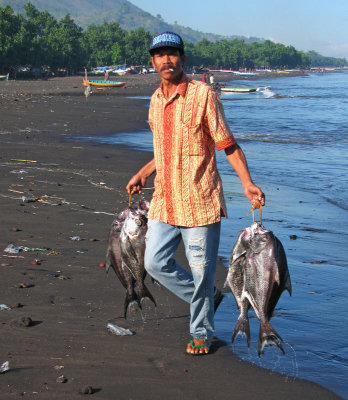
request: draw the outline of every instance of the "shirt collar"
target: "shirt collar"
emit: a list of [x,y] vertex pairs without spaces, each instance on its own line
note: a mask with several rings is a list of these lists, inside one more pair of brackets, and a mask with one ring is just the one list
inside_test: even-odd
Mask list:
[[[188,83],[189,82],[186,74],[183,71],[181,79],[177,87],[175,92],[171,98],[177,97],[176,96],[177,94],[183,96],[185,96]],[[158,93],[159,96],[163,96],[162,88],[162,84],[161,82]]]

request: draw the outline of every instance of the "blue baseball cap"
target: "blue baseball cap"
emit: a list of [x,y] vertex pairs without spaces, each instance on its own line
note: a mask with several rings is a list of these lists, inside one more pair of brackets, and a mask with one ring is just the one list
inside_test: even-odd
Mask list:
[[182,52],[183,54],[184,52],[184,44],[182,39],[178,34],[171,32],[162,32],[162,33],[155,35],[152,40],[150,46],[149,51],[152,55],[157,48],[167,47],[171,47],[176,48]]

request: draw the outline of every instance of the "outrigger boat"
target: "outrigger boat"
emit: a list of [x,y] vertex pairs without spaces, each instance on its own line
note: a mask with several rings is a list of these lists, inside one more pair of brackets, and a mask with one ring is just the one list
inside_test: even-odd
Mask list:
[[7,75],[0,75],[0,81],[8,81],[9,75],[10,74],[5,74]]
[[243,93],[248,93],[257,91],[257,88],[253,88],[239,87],[221,87],[220,91],[221,90],[222,92],[226,92]]
[[123,87],[125,84],[125,82],[121,82],[105,80],[91,80],[87,78],[87,71],[85,71],[85,77],[83,80],[83,85],[85,86],[89,86],[110,87]]
[[92,85],[90,86],[109,87],[123,87],[125,84],[125,82],[120,82],[104,80],[89,80],[83,79],[83,83],[85,86]]

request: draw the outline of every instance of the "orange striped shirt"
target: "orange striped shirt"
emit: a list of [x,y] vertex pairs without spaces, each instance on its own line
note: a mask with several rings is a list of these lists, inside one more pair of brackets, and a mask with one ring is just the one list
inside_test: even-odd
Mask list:
[[166,101],[160,86],[152,96],[149,112],[149,123],[153,133],[154,154],[156,167],[155,189],[151,203],[148,218],[176,225],[190,227],[202,226],[220,221],[222,215],[228,216],[223,194],[222,183],[216,164],[215,146],[219,151],[235,144],[235,140],[227,124],[219,97],[210,87],[199,81],[189,80],[184,73],[181,81],[172,97]]

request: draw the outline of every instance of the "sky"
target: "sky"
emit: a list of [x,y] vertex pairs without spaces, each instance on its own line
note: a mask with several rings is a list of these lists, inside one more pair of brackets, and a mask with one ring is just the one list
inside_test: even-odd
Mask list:
[[235,35],[252,36],[270,40],[287,45],[292,45],[298,50],[308,51],[313,50],[325,56],[339,57],[348,59],[348,0],[215,0],[128,0],[133,4],[155,16],[160,14],[165,22],[172,24],[176,22],[181,25],[204,32],[225,35]]

